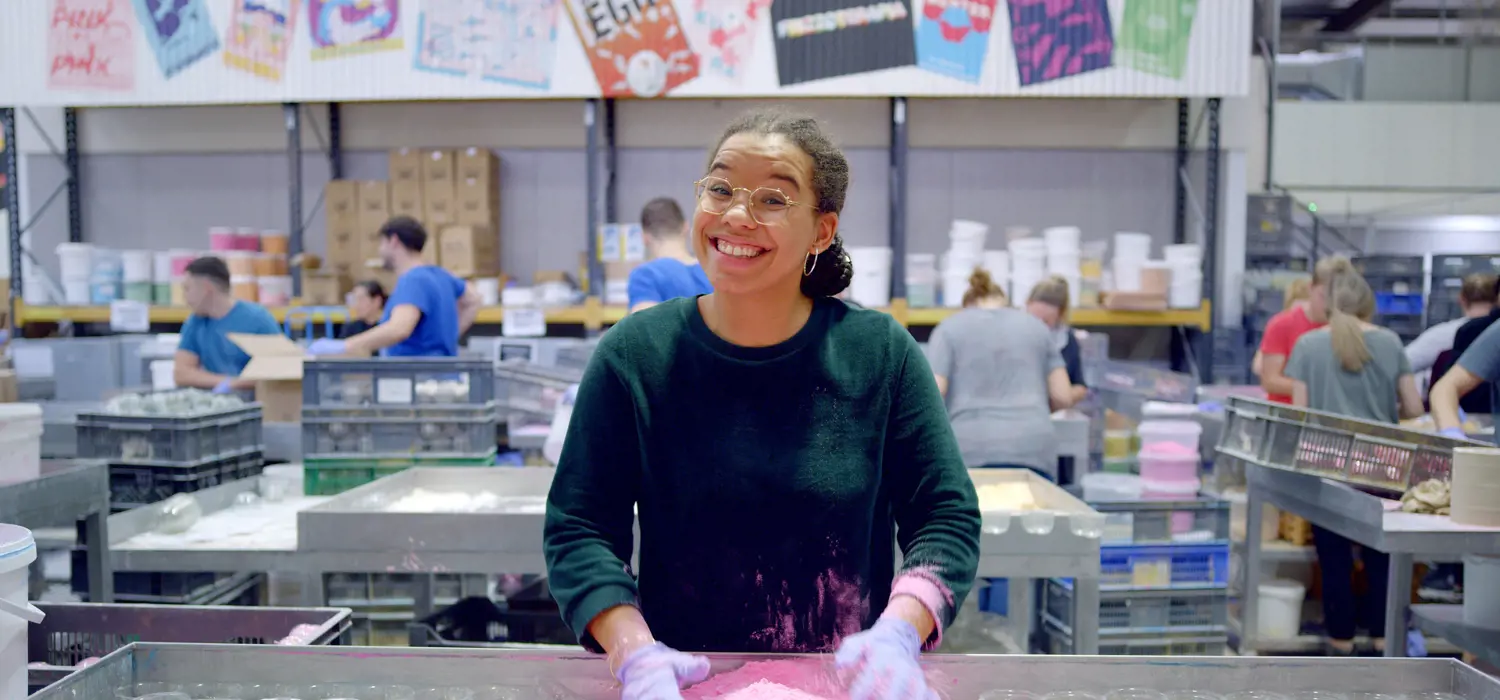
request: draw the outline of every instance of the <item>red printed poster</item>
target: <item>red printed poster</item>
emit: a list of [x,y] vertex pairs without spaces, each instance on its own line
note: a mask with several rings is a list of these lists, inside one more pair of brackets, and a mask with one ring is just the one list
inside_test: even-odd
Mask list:
[[603,96],[608,97],[656,97],[698,76],[698,58],[690,48],[671,0],[568,0],[567,5],[573,23],[589,57]]
[[129,0],[53,0],[48,39],[49,70],[48,87],[55,90],[131,90],[134,86],[134,16]]
[[293,35],[293,28],[298,9],[298,0],[231,0],[231,14],[223,53],[226,66],[251,73],[273,81],[281,81]]

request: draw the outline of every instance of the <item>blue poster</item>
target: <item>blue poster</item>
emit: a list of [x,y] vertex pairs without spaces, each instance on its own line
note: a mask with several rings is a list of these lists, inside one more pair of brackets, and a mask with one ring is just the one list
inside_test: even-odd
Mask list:
[[164,76],[169,78],[218,49],[220,44],[203,0],[134,0],[137,15]]
[[977,84],[985,63],[991,35],[991,27],[999,0],[926,0],[916,33],[917,66],[927,71]]

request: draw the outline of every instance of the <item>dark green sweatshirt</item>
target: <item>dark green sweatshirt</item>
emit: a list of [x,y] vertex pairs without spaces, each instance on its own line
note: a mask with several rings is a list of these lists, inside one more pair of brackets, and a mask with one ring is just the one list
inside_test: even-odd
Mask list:
[[[843,638],[868,627],[883,611],[894,587],[922,599],[944,628],[976,579],[980,518],[975,490],[960,457],[932,372],[916,342],[891,316],[831,299],[818,300],[806,326],[776,347],[748,348],[731,345],[708,330],[694,299],[682,297],[630,316],[602,337],[581,385],[547,505],[545,547],[550,584],[565,619],[586,647],[599,650],[585,628],[602,611],[622,604],[639,605],[657,640],[684,651],[818,653],[834,650]],[[641,542],[638,578],[631,570],[633,505],[638,505]],[[896,572],[897,544],[905,556],[901,573]]]

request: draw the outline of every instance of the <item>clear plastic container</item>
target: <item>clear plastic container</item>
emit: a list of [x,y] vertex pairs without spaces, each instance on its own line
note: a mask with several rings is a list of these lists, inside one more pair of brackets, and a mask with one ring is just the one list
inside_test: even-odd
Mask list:
[[1087,502],[1129,500],[1137,500],[1141,497],[1143,485],[1140,477],[1132,474],[1127,474],[1104,472],[1086,473],[1082,478],[1083,499]]
[[1194,453],[1198,451],[1203,426],[1194,420],[1145,420],[1138,426],[1137,431],[1140,437],[1141,451],[1145,452],[1158,443],[1167,443],[1179,445]]
[[1159,451],[1148,451],[1143,449],[1138,458],[1140,476],[1144,481],[1166,483],[1195,482],[1199,479],[1200,456],[1196,451],[1190,454],[1176,454]]

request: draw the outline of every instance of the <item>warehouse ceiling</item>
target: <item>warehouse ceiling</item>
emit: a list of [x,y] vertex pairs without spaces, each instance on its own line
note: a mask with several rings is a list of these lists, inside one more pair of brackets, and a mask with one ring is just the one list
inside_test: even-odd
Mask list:
[[1382,40],[1447,43],[1465,40],[1500,41],[1500,0],[1281,0],[1282,44],[1323,41]]

